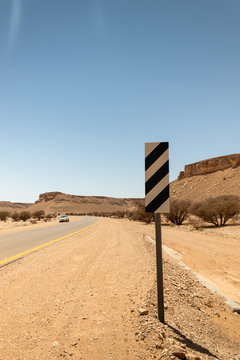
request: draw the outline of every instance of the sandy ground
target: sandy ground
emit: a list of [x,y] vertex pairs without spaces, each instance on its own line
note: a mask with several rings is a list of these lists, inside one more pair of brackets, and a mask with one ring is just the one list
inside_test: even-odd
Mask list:
[[27,359],[59,359],[61,354],[75,354],[74,359],[136,359],[143,351],[135,341],[134,331],[129,323],[129,314],[131,305],[130,294],[141,295],[151,278],[150,269],[148,269],[149,255],[141,242],[118,223],[109,219],[102,221],[95,226],[82,232],[78,235],[61,242],[56,246],[51,246],[22,259],[1,269],[1,301],[0,360]]
[[[201,231],[193,231],[191,226],[174,227],[168,226],[162,226],[163,242],[165,245],[181,253],[183,262],[191,268],[209,280],[210,282],[233,300],[240,303],[240,225],[233,225],[220,228],[208,228]],[[153,227],[150,232],[153,237],[155,236],[154,229]]]
[[[225,360],[236,359],[240,351],[240,335],[239,315],[232,314],[218,297],[212,298],[210,293],[181,270],[177,266],[171,259],[166,260],[165,269],[165,279],[169,284],[166,289],[167,313],[168,325],[160,325],[156,317],[156,303],[155,294],[149,295],[155,287],[155,258],[153,246],[147,243],[145,236],[153,231],[153,225],[146,225],[125,220],[103,219],[94,226],[56,244],[42,249],[15,262],[0,268],[1,289],[0,298],[0,360],[35,360],[50,359],[59,360],[63,358],[78,360],[82,359],[101,360],[169,359],[177,359],[172,348],[177,342],[186,356],[181,358],[191,360],[216,358]],[[139,306],[149,308],[149,318],[139,316]],[[186,333],[177,341],[176,332],[183,326]],[[172,237],[179,230],[167,229]],[[198,355],[187,355],[189,351]],[[184,286],[178,284],[184,280]]]

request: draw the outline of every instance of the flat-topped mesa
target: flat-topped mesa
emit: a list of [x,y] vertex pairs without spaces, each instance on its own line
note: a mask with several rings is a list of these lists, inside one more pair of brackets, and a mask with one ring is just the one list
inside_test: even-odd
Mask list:
[[181,171],[178,177],[178,180],[185,178],[186,178],[199,175],[203,175],[213,173],[220,170],[224,170],[228,168],[235,168],[239,166],[240,166],[240,154],[233,154],[231,155],[223,156],[204,160],[191,164],[185,166],[184,171]]
[[46,202],[54,199],[57,195],[62,194],[61,192],[48,192],[46,193],[40,194],[39,196],[39,200],[35,201],[35,203],[38,203],[44,201]]

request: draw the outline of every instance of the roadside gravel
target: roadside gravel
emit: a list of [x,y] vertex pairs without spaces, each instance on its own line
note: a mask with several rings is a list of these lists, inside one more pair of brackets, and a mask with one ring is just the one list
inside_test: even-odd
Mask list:
[[[165,317],[165,325],[158,322],[157,315],[157,305],[156,282],[153,283],[149,290],[144,303],[140,303],[139,307],[148,310],[148,314],[144,316],[140,316],[138,324],[139,329],[136,334],[137,341],[144,341],[152,358],[162,359],[164,360],[177,358],[190,360],[205,359],[220,359],[222,360],[239,359],[240,351],[240,315],[232,312],[225,304],[223,299],[219,296],[211,293],[208,289],[198,282],[194,276],[184,269],[173,259],[164,254],[164,273]],[[143,237],[146,242],[146,246],[154,257],[155,252],[154,245],[148,241]]]

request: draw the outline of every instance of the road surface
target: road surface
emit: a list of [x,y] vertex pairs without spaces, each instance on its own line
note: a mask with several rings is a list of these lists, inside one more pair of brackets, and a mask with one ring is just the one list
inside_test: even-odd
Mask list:
[[22,255],[29,250],[42,247],[50,242],[57,240],[70,234],[74,233],[95,223],[100,220],[94,217],[84,217],[80,220],[67,223],[60,223],[56,225],[47,226],[43,228],[33,229],[27,229],[24,231],[7,234],[0,234],[0,265],[4,263],[8,259],[10,261],[15,259],[17,255]]

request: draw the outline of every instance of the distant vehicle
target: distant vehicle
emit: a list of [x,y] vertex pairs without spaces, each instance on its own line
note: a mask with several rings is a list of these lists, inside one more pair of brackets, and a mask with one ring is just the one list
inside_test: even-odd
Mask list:
[[69,222],[69,217],[67,216],[61,216],[59,219],[59,223],[64,222]]

